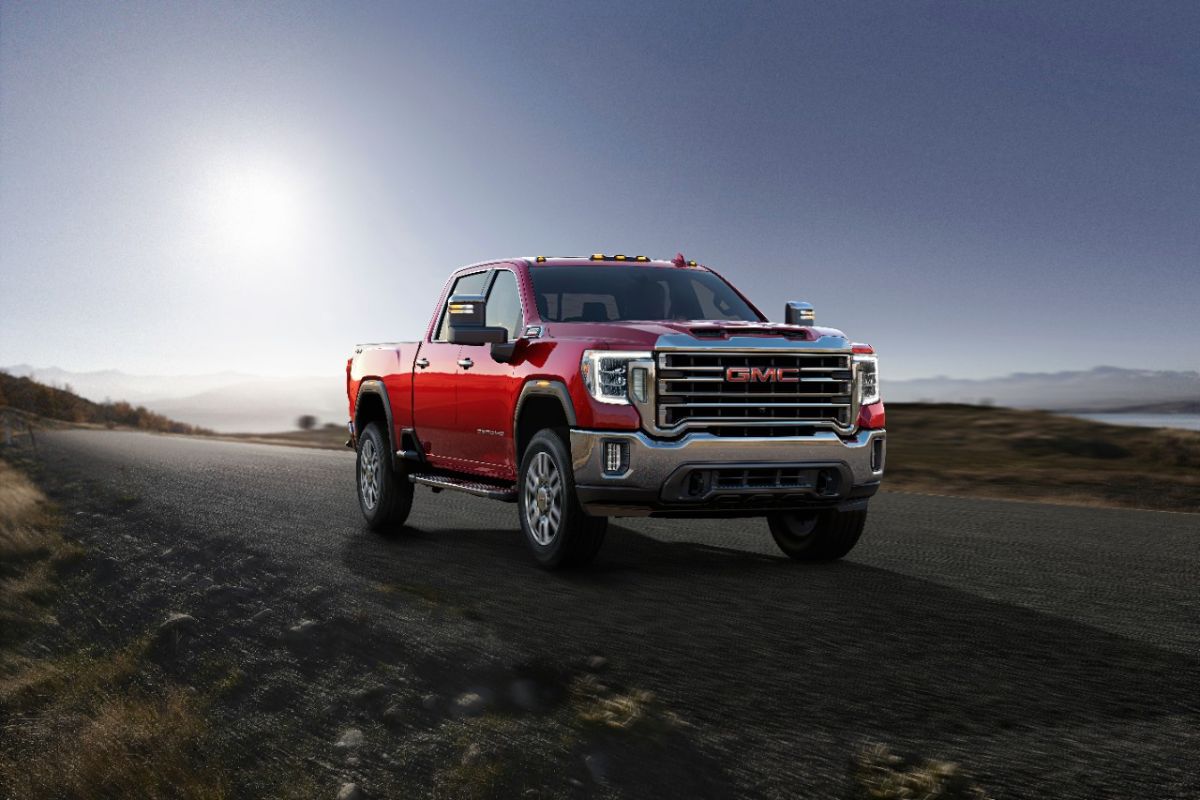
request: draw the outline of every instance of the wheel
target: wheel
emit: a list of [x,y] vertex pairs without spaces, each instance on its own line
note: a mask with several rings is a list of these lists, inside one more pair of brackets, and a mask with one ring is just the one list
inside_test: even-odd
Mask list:
[[602,544],[607,528],[607,518],[587,516],[578,502],[568,450],[562,439],[551,430],[542,430],[534,436],[527,448],[521,462],[518,484],[518,502],[521,527],[538,563],[549,569],[586,564],[593,559]]
[[863,532],[867,511],[863,509],[849,511],[827,510],[808,512],[787,512],[771,514],[767,519],[773,538],[781,550],[792,559],[804,561],[825,561],[838,559],[846,555],[855,545]]
[[372,422],[368,424],[359,436],[357,466],[358,497],[361,510],[369,528],[376,531],[382,531],[401,526],[409,515],[413,500],[414,488],[403,472],[397,473],[394,469],[388,441],[379,423]]

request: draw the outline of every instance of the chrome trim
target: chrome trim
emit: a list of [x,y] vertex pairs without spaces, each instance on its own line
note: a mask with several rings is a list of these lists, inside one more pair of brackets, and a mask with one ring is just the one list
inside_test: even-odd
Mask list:
[[[760,465],[783,464],[791,466],[840,464],[845,466],[853,486],[877,482],[883,473],[871,471],[871,453],[874,439],[886,438],[886,430],[862,430],[850,437],[842,437],[828,430],[801,437],[722,437],[707,433],[693,432],[673,441],[657,440],[640,431],[618,432],[571,429],[570,437],[575,485],[583,487],[603,486],[624,488],[643,498],[650,492],[657,499],[668,478],[684,464],[707,465],[717,468],[730,464],[751,463]],[[628,471],[620,476],[604,476],[603,442],[626,441],[629,446]],[[647,513],[653,509],[642,500],[631,500],[630,507],[620,513],[633,515]]]
[[[645,431],[656,436],[677,436],[690,430],[723,427],[814,427],[846,435],[856,432],[860,405],[860,387],[859,370],[849,343],[844,337],[824,335],[814,341],[799,346],[793,341],[769,338],[754,341],[747,347],[747,337],[734,337],[724,342],[704,342],[686,335],[667,335],[659,337],[655,350],[648,360],[629,361],[629,368],[640,367],[648,370],[648,391],[644,403],[631,397],[630,401],[638,411]],[[786,402],[740,403],[675,403],[659,405],[657,399],[661,393],[688,397],[697,393],[669,391],[669,383],[697,381],[726,384],[723,376],[675,377],[657,377],[661,362],[666,356],[687,353],[716,357],[837,356],[845,359],[845,367],[796,366],[798,372],[849,372],[849,381],[805,376],[795,382],[848,383],[848,392],[835,394],[785,393],[773,396]],[[663,425],[658,412],[663,408],[755,408],[768,406],[782,408],[810,408],[849,409],[847,425],[826,417],[753,417],[733,418],[716,416],[694,417],[671,426]],[[827,403],[789,403],[788,399],[818,396],[840,398],[848,395],[849,402]],[[702,365],[680,368],[692,372],[724,372],[728,366]],[[725,395],[734,399],[740,395]]]

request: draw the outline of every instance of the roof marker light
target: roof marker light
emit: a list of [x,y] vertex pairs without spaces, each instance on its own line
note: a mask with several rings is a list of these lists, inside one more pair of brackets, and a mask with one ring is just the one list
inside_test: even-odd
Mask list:
[[627,257],[622,254],[618,254],[613,257],[615,261],[625,261]]
[[635,261],[640,262],[648,262],[650,259],[646,256],[640,255],[635,257]]
[[697,262],[693,260],[691,261],[687,261],[687,265],[691,267],[695,267],[698,266]]
[[544,256],[537,256],[535,260],[538,263],[542,263],[546,262],[547,258]]
[[590,260],[596,261],[605,260],[605,256],[601,253],[595,253],[590,256]]

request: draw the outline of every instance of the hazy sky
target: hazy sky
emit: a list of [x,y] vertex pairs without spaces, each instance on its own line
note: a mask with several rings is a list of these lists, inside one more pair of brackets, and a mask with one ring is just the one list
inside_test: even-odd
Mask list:
[[776,320],[786,299],[809,299],[820,320],[878,347],[890,378],[1121,366],[1196,369],[1200,343],[1200,3],[682,3],[608,2],[591,6],[562,2],[401,5],[0,3],[0,363],[174,374],[230,369],[274,374],[339,372],[354,342],[418,337],[449,269],[496,256],[612,252],[670,257],[678,250],[723,272]]

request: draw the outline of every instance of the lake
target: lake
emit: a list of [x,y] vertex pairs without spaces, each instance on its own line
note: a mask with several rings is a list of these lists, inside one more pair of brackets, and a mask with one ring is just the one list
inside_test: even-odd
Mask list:
[[1085,414],[1072,414],[1071,416],[1109,424],[1145,427],[1166,427],[1200,431],[1200,414],[1164,414],[1142,413],[1089,413]]

